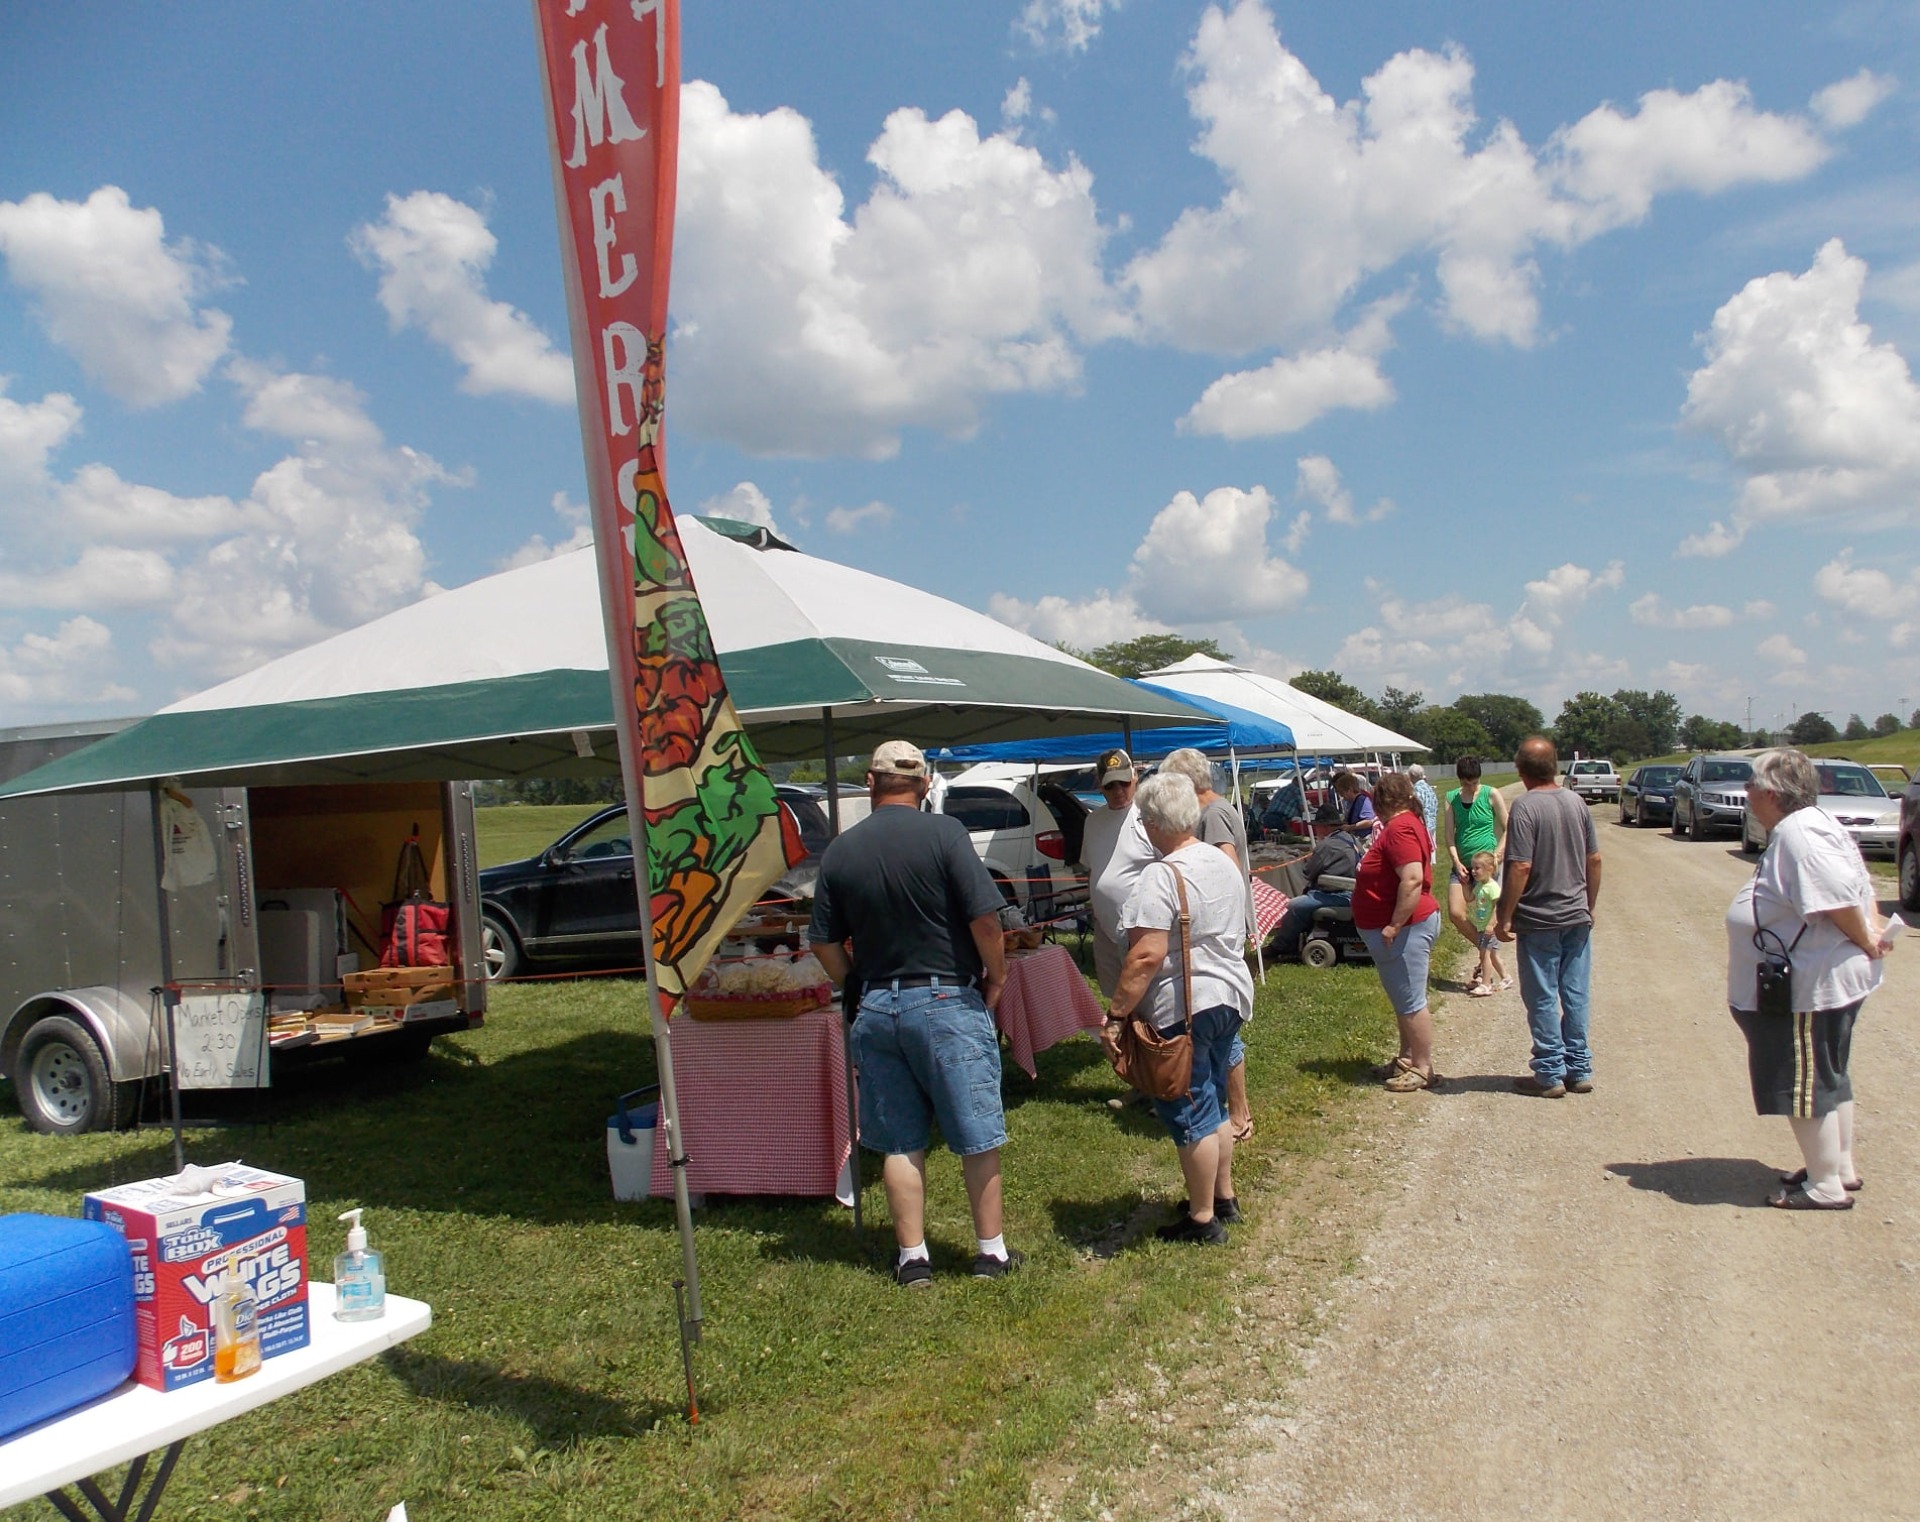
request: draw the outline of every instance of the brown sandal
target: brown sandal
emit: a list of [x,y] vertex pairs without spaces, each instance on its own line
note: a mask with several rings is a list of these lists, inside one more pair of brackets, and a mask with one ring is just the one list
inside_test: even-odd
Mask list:
[[1383,1086],[1390,1093],[1407,1093],[1436,1087],[1439,1076],[1431,1071],[1424,1073],[1407,1063],[1392,1077],[1387,1079]]

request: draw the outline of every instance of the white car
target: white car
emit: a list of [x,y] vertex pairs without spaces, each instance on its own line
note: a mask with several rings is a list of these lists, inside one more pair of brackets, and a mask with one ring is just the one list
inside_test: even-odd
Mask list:
[[971,768],[951,780],[942,791],[941,810],[966,824],[976,850],[1010,903],[1017,903],[1031,922],[1051,917],[1085,898],[1085,880],[1073,868],[1080,861],[1087,806],[1060,782],[1027,766],[1008,776],[1011,767],[990,763]]
[[[1819,790],[1817,805],[1850,833],[1864,854],[1894,855],[1900,828],[1901,801],[1888,796],[1879,779],[1866,766],[1841,760],[1815,759]],[[1748,810],[1742,822],[1742,848],[1750,853],[1764,850],[1769,832]]]

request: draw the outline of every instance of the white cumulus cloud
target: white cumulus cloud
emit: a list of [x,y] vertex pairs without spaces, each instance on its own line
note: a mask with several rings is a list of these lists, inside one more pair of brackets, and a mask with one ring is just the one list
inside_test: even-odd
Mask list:
[[[1739,616],[1730,608],[1716,604],[1696,604],[1683,608],[1671,608],[1658,594],[1650,592],[1630,603],[1628,611],[1631,621],[1642,626],[1679,630],[1694,630],[1731,627]],[[1753,604],[1748,607],[1765,607],[1765,604]]]
[[59,624],[54,634],[28,633],[12,646],[0,646],[0,703],[14,710],[64,712],[76,707],[124,706],[133,702],[137,694],[116,679],[115,653],[110,629],[94,619],[81,614]]
[[544,535],[535,534],[500,562],[500,569],[514,569],[544,561],[558,555],[589,547],[594,543],[590,510],[586,504],[574,502],[564,491],[554,492],[550,502],[550,509],[561,521],[567,531],[550,542]]
[[1278,435],[1298,431],[1335,409],[1376,411],[1394,401],[1394,387],[1380,369],[1379,356],[1390,345],[1390,323],[1407,302],[1402,296],[1377,304],[1337,346],[1276,358],[1257,370],[1228,373],[1211,383],[1179,425],[1180,431],[1236,439]]
[[219,253],[184,240],[168,243],[159,210],[134,208],[125,190],[111,185],[99,188],[83,202],[68,202],[39,191],[17,202],[0,202],[0,251],[12,282],[29,296],[50,339],[74,357],[90,380],[120,400],[145,409],[195,393],[228,349],[232,319],[200,300],[220,283]]
[[1310,587],[1306,573],[1270,549],[1268,537],[1277,506],[1265,487],[1217,487],[1201,498],[1188,491],[1177,492],[1156,515],[1131,558],[1124,586],[1075,601],[1052,594],[1030,603],[999,593],[988,604],[995,617],[1038,636],[1086,648],[1176,626],[1216,628],[1233,619],[1274,615],[1297,605]]
[[1295,498],[1318,504],[1328,521],[1349,526],[1356,526],[1379,521],[1392,513],[1395,505],[1391,499],[1382,497],[1370,508],[1362,511],[1355,508],[1351,492],[1345,485],[1337,466],[1325,454],[1301,457],[1297,462]]
[[355,228],[348,242],[365,264],[379,272],[378,298],[395,332],[417,327],[463,366],[461,389],[471,394],[513,394],[570,406],[576,397],[571,359],[521,310],[488,296],[485,275],[498,247],[482,212],[446,194],[418,190],[408,195],[388,195],[382,218]]
[[892,521],[896,515],[893,509],[883,501],[875,500],[856,507],[837,506],[829,510],[825,517],[826,527],[835,533],[848,534],[867,526],[880,527]]
[[1226,187],[1218,204],[1185,210],[1157,245],[1134,259],[1123,276],[1150,333],[1180,347],[1231,354],[1266,347],[1318,350],[1342,306],[1367,279],[1411,257],[1432,258],[1443,318],[1475,337],[1527,345],[1539,328],[1539,249],[1569,247],[1645,217],[1655,196],[1678,192],[1713,194],[1739,184],[1797,179],[1819,165],[1831,150],[1810,120],[1758,110],[1745,87],[1722,79],[1686,93],[1655,89],[1629,112],[1605,103],[1533,149],[1509,122],[1482,123],[1473,102],[1473,63],[1461,49],[1402,51],[1363,81],[1358,99],[1340,103],[1281,41],[1270,8],[1259,0],[1206,9],[1186,61],[1194,77],[1187,99],[1200,129],[1195,150],[1218,169]]
[[1813,586],[1822,598],[1845,614],[1890,624],[1889,639],[1893,645],[1902,649],[1912,644],[1920,630],[1920,568],[1910,569],[1898,576],[1879,567],[1854,565],[1851,550],[1846,550],[1816,573]]
[[1920,504],[1920,393],[1905,359],[1891,343],[1878,343],[1857,310],[1868,268],[1836,239],[1825,243],[1804,275],[1779,272],[1756,278],[1717,311],[1704,342],[1707,362],[1690,377],[1681,422],[1718,442],[1744,477],[1732,527],[1719,526],[1691,544],[1691,553],[1714,553],[1761,520],[1860,511],[1911,523]]
[[1815,115],[1829,128],[1843,130],[1857,125],[1894,91],[1897,83],[1891,77],[1877,74],[1867,68],[1863,68],[1853,76],[1826,86],[1813,96],[1810,105]]
[[1081,379],[1080,344],[1124,330],[1101,267],[1103,239],[1088,172],[1075,161],[1057,170],[1007,132],[983,137],[972,119],[957,110],[934,120],[915,108],[894,111],[868,153],[879,183],[849,217],[840,185],[820,164],[810,124],[792,109],[736,114],[712,84],[691,80],[683,91],[675,275],[675,403],[686,426],[753,451],[820,457],[844,452],[884,458],[897,450],[900,430],[914,425],[966,437],[977,428],[982,401],[996,394],[1069,389]]
[[1014,31],[1038,49],[1057,49],[1067,53],[1084,52],[1098,36],[1105,12],[1119,8],[1122,0],[1028,0],[1014,24]]
[[736,484],[730,491],[702,501],[697,510],[698,515],[722,517],[763,527],[776,534],[781,534],[769,497],[752,481],[743,481]]

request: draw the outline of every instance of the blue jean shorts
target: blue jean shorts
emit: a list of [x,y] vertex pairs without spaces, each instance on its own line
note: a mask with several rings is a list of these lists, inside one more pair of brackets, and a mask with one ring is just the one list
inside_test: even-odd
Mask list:
[[1403,928],[1389,946],[1379,929],[1364,929],[1359,932],[1374,958],[1381,982],[1397,1017],[1407,1017],[1420,1013],[1428,1004],[1427,984],[1431,954],[1439,932],[1442,916],[1435,912],[1423,920],[1411,922]]
[[885,1155],[925,1151],[935,1122],[949,1150],[963,1157],[1004,1146],[1006,1136],[1001,1097],[1001,1066],[997,1032],[990,1013],[975,988],[958,985],[898,988],[883,984],[865,989],[851,1035],[858,1080],[861,1144]]
[[1151,1101],[1153,1109],[1172,1136],[1176,1146],[1188,1146],[1219,1130],[1227,1121],[1227,1081],[1233,1051],[1243,1019],[1232,1006],[1217,1006],[1196,1011],[1192,1023],[1193,1066],[1190,1092],[1184,1099]]

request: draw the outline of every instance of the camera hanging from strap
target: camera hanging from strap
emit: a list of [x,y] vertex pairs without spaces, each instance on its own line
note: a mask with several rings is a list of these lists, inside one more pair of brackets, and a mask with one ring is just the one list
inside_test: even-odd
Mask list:
[[1756,1009],[1763,1015],[1785,1017],[1793,1015],[1791,953],[1798,945],[1808,926],[1804,919],[1800,929],[1791,943],[1785,943],[1777,932],[1763,927],[1759,923],[1757,902],[1760,889],[1760,872],[1762,864],[1756,866],[1750,903],[1754,919],[1752,943],[1760,955],[1756,971]]

